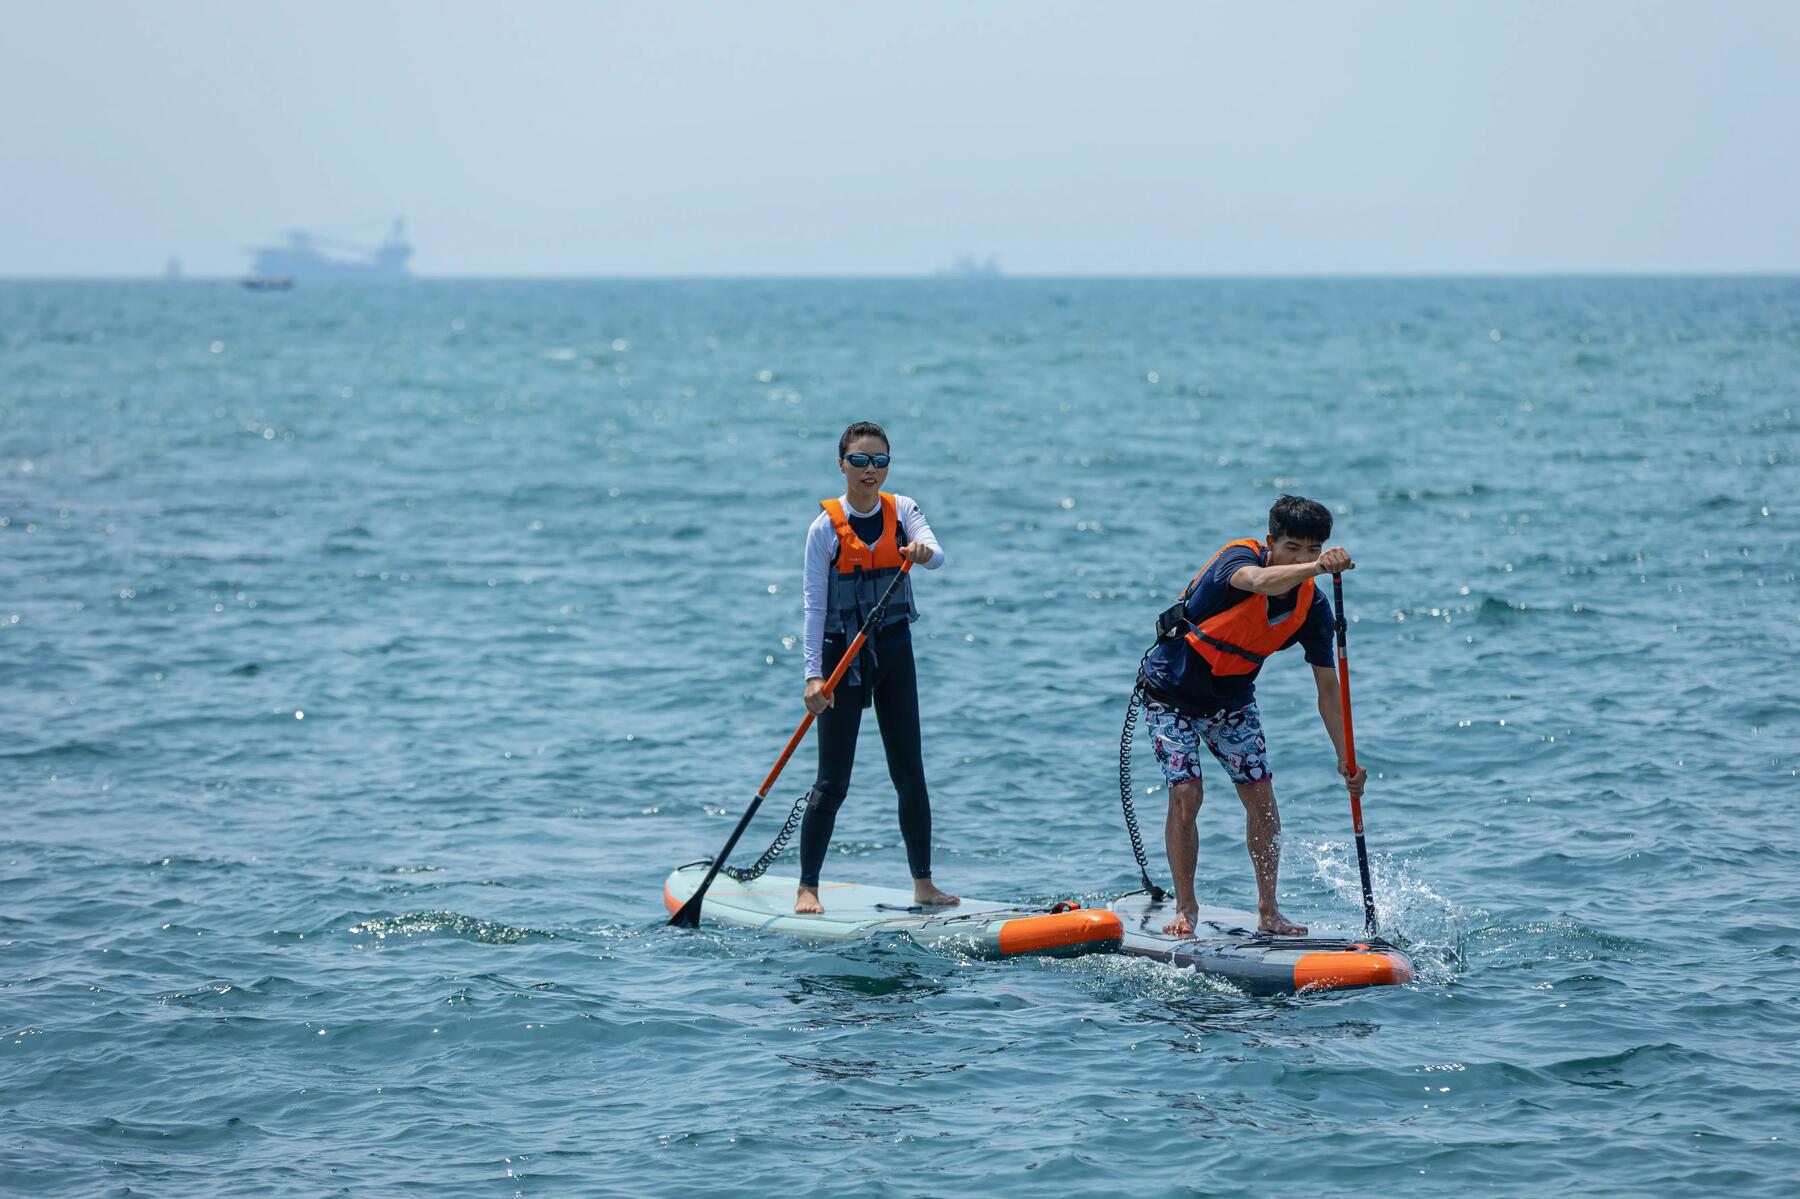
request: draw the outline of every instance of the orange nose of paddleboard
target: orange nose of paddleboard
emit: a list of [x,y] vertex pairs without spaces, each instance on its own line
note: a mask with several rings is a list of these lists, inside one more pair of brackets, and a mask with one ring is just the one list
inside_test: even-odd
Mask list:
[[1349,951],[1314,952],[1302,955],[1293,967],[1295,990],[1341,988],[1403,984],[1412,980],[1410,964],[1404,955],[1359,948]]
[[1070,911],[1014,919],[1004,922],[999,931],[999,950],[1003,957],[1075,946],[1101,946],[1108,942],[1117,943],[1123,940],[1123,926],[1117,914],[1103,909],[1077,909]]

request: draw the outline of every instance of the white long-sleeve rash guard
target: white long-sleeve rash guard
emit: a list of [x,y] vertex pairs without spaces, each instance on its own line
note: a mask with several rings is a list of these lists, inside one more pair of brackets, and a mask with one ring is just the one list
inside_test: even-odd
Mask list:
[[[805,553],[803,591],[804,605],[803,632],[803,658],[806,679],[824,677],[822,669],[824,628],[827,608],[828,580],[840,543],[828,514],[822,510],[808,530]],[[916,503],[909,497],[896,495],[896,515],[909,543],[924,542],[934,550],[932,557],[921,565],[934,571],[944,564],[946,555]],[[846,496],[839,496],[847,515],[866,519],[880,510],[879,500],[870,511],[860,512],[851,507]]]

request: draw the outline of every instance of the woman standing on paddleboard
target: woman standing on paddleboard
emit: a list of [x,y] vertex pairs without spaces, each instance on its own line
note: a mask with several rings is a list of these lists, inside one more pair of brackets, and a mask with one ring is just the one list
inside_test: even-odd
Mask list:
[[879,425],[860,421],[848,427],[839,440],[838,466],[846,481],[843,495],[819,502],[822,510],[809,528],[805,549],[804,618],[805,704],[818,718],[819,767],[801,826],[801,871],[794,911],[802,914],[823,912],[818,892],[820,870],[850,781],[863,708],[874,707],[892,781],[899,796],[899,821],[918,904],[944,905],[959,902],[932,883],[930,856],[931,818],[921,750],[918,698],[909,624],[916,618],[909,576],[901,578],[879,628],[870,630],[867,644],[830,697],[823,684],[906,559],[935,571],[946,558],[923,514],[910,498],[882,492],[890,462],[888,437]]

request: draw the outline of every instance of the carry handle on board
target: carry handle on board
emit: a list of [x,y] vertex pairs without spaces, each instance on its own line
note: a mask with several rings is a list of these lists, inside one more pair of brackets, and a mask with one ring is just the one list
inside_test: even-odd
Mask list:
[[[698,927],[703,898],[796,749],[813,723],[815,716],[809,709],[720,852],[713,860],[708,872],[695,892],[667,922],[671,925],[690,928]],[[864,626],[846,649],[837,666],[824,684],[823,694],[828,699],[864,647],[868,637],[882,619],[890,599],[901,581],[914,565],[910,557],[904,560],[899,571],[877,602]]]
[[[1351,775],[1357,772],[1352,717],[1348,658],[1346,644],[1346,618],[1344,608],[1342,573],[1333,573],[1339,694],[1345,743],[1346,764]],[[1366,848],[1360,798],[1352,790],[1349,795],[1358,860],[1367,931],[1371,939],[1377,936],[1377,920]]]

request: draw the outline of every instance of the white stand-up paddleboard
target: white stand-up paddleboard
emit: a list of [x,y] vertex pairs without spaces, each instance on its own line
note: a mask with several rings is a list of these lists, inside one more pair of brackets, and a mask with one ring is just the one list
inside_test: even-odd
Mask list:
[[[903,931],[920,944],[953,948],[982,957],[1007,957],[1033,953],[1063,956],[1119,948],[1122,934],[1121,919],[1109,910],[1060,904],[1053,908],[1023,908],[1016,904],[964,897],[958,906],[925,908],[916,904],[910,891],[863,884],[822,880],[818,893],[826,911],[819,915],[796,915],[793,910],[798,879],[769,875],[741,884],[721,874],[703,897],[701,918],[715,923],[795,935],[823,941],[840,941],[888,931]],[[670,913],[678,911],[692,896],[708,870],[706,862],[677,868],[664,883],[663,900]]]
[[1124,923],[1122,952],[1153,958],[1225,978],[1250,993],[1265,995],[1400,984],[1412,980],[1411,962],[1401,950],[1384,940],[1275,936],[1256,933],[1257,918],[1254,913],[1201,907],[1191,936],[1175,936],[1161,931],[1176,915],[1173,899],[1154,902],[1147,891],[1130,893],[1109,905]]

